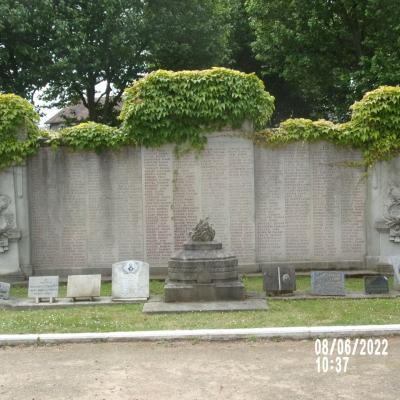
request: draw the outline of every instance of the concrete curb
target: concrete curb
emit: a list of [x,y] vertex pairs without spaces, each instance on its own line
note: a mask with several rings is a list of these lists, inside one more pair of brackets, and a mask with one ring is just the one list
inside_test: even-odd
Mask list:
[[217,340],[222,341],[254,338],[273,339],[301,340],[328,337],[368,337],[391,336],[400,335],[400,324],[395,324],[391,325],[371,325],[304,327],[249,328],[243,329],[210,329],[188,330],[145,331],[129,332],[76,333],[32,334],[10,335],[0,335],[0,346],[8,346],[34,344],[54,344],[71,343],[94,342],[119,342],[152,341],[193,340]]

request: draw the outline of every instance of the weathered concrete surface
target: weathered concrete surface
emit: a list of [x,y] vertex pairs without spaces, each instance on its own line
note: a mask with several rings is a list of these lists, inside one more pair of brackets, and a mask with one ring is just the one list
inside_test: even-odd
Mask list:
[[82,344],[42,347],[20,347],[0,349],[0,355],[3,365],[18,365],[18,369],[4,368],[0,376],[0,398],[18,400],[34,399],[38,400],[77,399],[84,400],[105,399],[109,400],[186,399],[270,399],[285,400],[289,399],[308,400],[322,399],[329,400],[346,399],[359,400],[397,400],[399,388],[398,373],[400,366],[400,338],[389,338],[388,357],[358,356],[350,359],[347,373],[339,374],[332,372],[325,374],[316,372],[314,341],[289,342],[191,342],[157,343]]

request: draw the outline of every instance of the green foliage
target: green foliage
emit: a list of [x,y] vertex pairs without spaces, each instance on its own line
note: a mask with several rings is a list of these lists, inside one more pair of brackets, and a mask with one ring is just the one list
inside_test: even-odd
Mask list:
[[343,145],[349,145],[362,150],[364,155],[364,162],[367,167],[372,166],[375,162],[388,159],[400,153],[400,87],[383,86],[365,94],[362,100],[353,104],[351,121],[341,124],[337,124],[323,120],[313,121],[306,119],[289,119],[281,123],[277,129],[264,130],[254,134],[254,141],[259,144],[275,145],[284,144],[295,141],[306,141],[327,140]]
[[[313,1],[305,0],[249,0],[246,2],[251,24],[257,37],[252,46],[257,58],[263,63],[262,72],[266,75],[277,75],[286,83],[290,83],[292,91],[310,107],[309,113],[302,116],[333,118],[345,121],[348,117],[348,107],[364,92],[380,85],[395,85],[399,83],[400,75],[400,43],[399,39],[400,21],[400,8],[398,2],[393,0],[347,0],[335,1],[317,0]],[[297,111],[299,105],[295,102],[292,106],[295,115],[300,115]]]
[[150,70],[158,69],[183,70],[209,68],[216,65],[220,65],[227,59],[229,51],[228,46],[228,38],[230,30],[229,11],[225,0],[151,0],[145,1],[143,22],[145,29],[145,38],[147,53],[147,64]]
[[400,87],[382,86],[377,89],[365,94],[361,101],[354,103],[352,107],[352,116],[351,120],[347,125],[346,135],[349,142],[360,147],[365,148],[365,159],[368,166],[379,160],[385,160],[400,152]]
[[34,153],[38,147],[38,143],[37,139],[39,135],[39,131],[37,124],[39,117],[34,108],[28,101],[14,94],[0,94],[0,170],[7,168],[15,164],[23,163],[27,156]]
[[254,138],[257,143],[262,144],[266,142],[271,145],[276,145],[287,144],[296,141],[313,142],[311,141],[324,140],[338,142],[339,125],[333,123],[322,119],[314,121],[308,119],[298,118],[296,119],[289,119],[281,123],[277,129],[273,129],[257,132],[255,133]]
[[126,135],[123,133],[121,129],[93,122],[86,122],[75,126],[62,129],[59,133],[57,141],[64,145],[70,146],[73,150],[90,150],[99,151],[107,149],[116,149],[127,143]]
[[172,72],[161,70],[155,72],[138,81],[125,91],[125,99],[120,117],[123,121],[123,127],[131,138],[138,143],[151,147],[160,146],[165,143],[174,143],[178,144],[189,142],[191,146],[201,149],[206,141],[205,132],[230,124],[234,126],[239,126],[246,120],[252,121],[256,129],[265,127],[274,109],[274,98],[266,91],[262,82],[253,74],[246,74],[223,68],[213,68],[209,70]]

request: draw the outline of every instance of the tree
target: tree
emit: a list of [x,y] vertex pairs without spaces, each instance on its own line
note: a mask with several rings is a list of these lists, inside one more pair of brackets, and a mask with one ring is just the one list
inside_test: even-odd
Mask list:
[[46,83],[48,67],[52,63],[51,50],[52,45],[51,40],[53,33],[53,27],[49,18],[51,14],[52,0],[0,0],[0,91],[7,93],[14,93],[31,100],[35,92]]
[[[347,118],[348,106],[365,91],[382,84],[398,84],[400,80],[400,9],[396,0],[318,0],[311,2],[307,0],[294,0],[289,2],[282,0],[248,0],[247,5],[251,25],[255,31],[256,39],[253,44],[253,49],[262,64],[262,71],[264,75],[274,74],[291,87],[296,95],[309,107],[309,114],[303,116]],[[299,112],[294,106],[293,113]]]
[[160,68],[173,70],[192,69],[201,69],[224,64],[229,58],[228,47],[229,28],[227,15],[229,11],[225,0],[146,0],[144,18],[147,31],[148,45],[148,66],[151,70]]
[[[143,2],[139,0],[53,0],[55,7],[53,18],[56,29],[54,40],[54,61],[44,98],[50,100],[56,100],[56,105],[61,106],[81,101],[88,110],[89,114],[88,120],[116,124],[116,117],[115,106],[119,103],[126,85],[139,77],[144,71],[144,59],[145,45],[143,39]],[[105,81],[105,90],[101,93],[96,93],[96,85]]]

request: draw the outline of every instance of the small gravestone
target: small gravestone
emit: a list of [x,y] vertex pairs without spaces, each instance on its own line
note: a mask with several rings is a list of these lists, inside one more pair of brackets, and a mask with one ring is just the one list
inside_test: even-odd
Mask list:
[[67,285],[67,297],[74,300],[81,298],[89,298],[93,301],[95,297],[100,297],[101,281],[101,274],[95,274],[93,275],[69,275]]
[[58,297],[59,280],[59,276],[39,276],[35,277],[29,277],[28,298],[35,298],[37,304],[42,300],[48,299],[51,304],[55,298]]
[[112,298],[117,301],[140,300],[147,300],[149,297],[149,264],[141,261],[129,260],[116,263],[112,265]]
[[328,296],[345,296],[344,276],[344,272],[338,271],[311,271],[311,292],[313,295]]
[[296,289],[296,281],[295,270],[294,266],[274,266],[268,268],[264,274],[264,289],[267,295],[273,296],[283,294],[288,294],[293,293]]
[[388,278],[385,276],[366,276],[368,277],[364,277],[364,280],[365,294],[387,294],[389,293],[389,289]]
[[394,277],[393,284],[393,288],[396,290],[400,291],[400,256],[391,256],[390,258],[389,256],[389,261],[392,265],[393,269],[393,276]]
[[9,299],[10,283],[0,282],[0,299],[7,300]]

